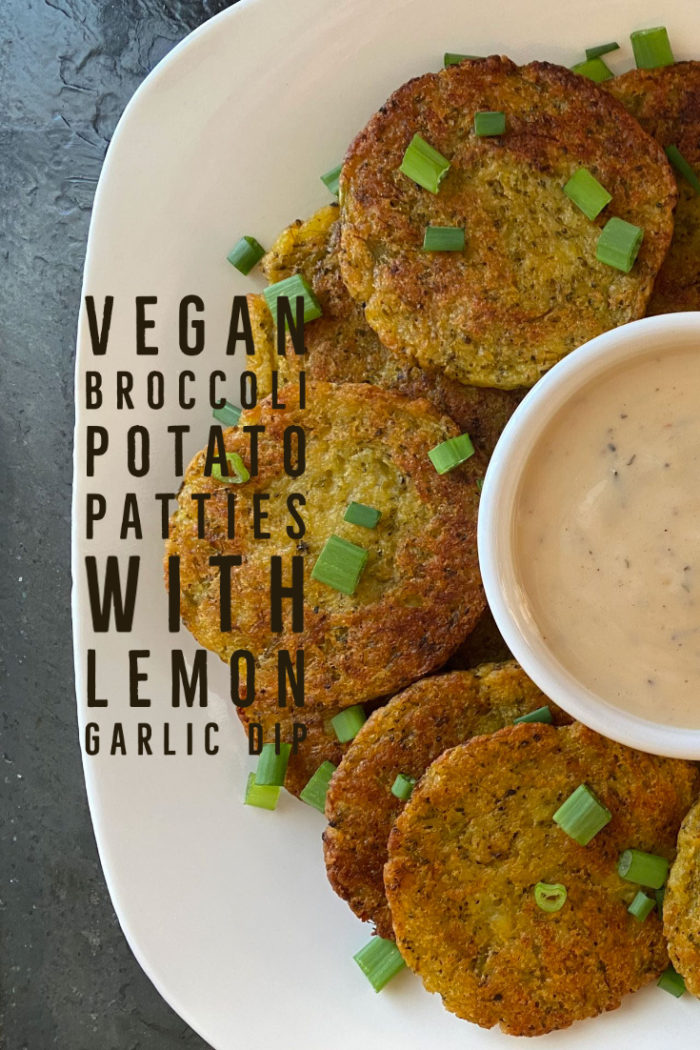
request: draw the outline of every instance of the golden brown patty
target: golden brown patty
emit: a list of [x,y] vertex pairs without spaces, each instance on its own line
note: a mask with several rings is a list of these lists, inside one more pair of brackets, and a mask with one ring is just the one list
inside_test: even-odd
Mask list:
[[[460,382],[507,388],[532,384],[555,362],[592,336],[643,315],[655,277],[671,239],[675,182],[663,153],[625,110],[592,82],[561,67],[537,62],[519,68],[507,59],[494,56],[486,60],[464,63],[411,80],[394,93],[350,146],[341,174],[342,229],[340,258],[343,277],[351,294],[365,306],[366,318],[385,345],[426,367],[441,368]],[[631,273],[626,274],[595,260],[600,227],[613,215],[645,228],[644,241]],[[414,183],[399,170],[406,149],[416,132],[450,161],[451,166],[436,195]],[[562,186],[579,167],[586,166],[614,197],[601,216],[591,223],[563,192]],[[466,228],[466,246],[463,252],[424,252],[422,246],[426,225]],[[504,136],[476,137],[471,124],[478,110],[504,111],[507,123]]]
[[670,871],[663,906],[664,931],[667,937],[669,956],[675,968],[685,978],[687,989],[700,998],[700,802],[697,802],[687,814],[680,829],[677,846],[678,852]]
[[383,867],[387,857],[386,844],[391,827],[404,804],[390,792],[398,773],[419,778],[439,753],[475,735],[492,732],[512,722],[516,717],[548,704],[561,722],[569,719],[550,702],[514,662],[501,665],[486,665],[475,670],[436,676],[417,682],[372,715],[357,734],[332,780],[327,794],[326,813],[329,824],[324,834],[324,848],[328,877],[333,887],[362,920],[373,920],[381,937],[393,938],[392,924],[383,885]]
[[[642,923],[626,911],[638,888],[617,875],[618,855],[629,846],[673,858],[678,827],[697,789],[697,771],[690,763],[644,754],[615,743],[578,724],[560,728],[524,724],[474,739],[440,756],[428,770],[398,818],[389,838],[389,856],[384,875],[397,943],[408,965],[421,975],[427,989],[441,994],[447,1009],[486,1028],[499,1024],[508,1034],[539,1035],[619,1006],[623,994],[643,986],[666,967],[667,955],[661,922],[654,912]],[[583,848],[551,820],[558,807],[584,782],[612,812],[612,820]],[[537,882],[565,885],[568,896],[562,909],[551,914],[537,907],[533,890]]]
[[523,391],[506,391],[466,386],[437,371],[427,371],[386,349],[366,322],[362,308],[349,295],[340,275],[338,252],[340,228],[337,205],[331,205],[321,209],[305,222],[298,221],[284,231],[262,261],[263,271],[270,282],[274,283],[299,272],[308,280],[322,307],[323,315],[305,327],[306,356],[298,356],[289,350],[286,357],[277,358],[275,332],[271,316],[262,296],[248,296],[256,347],[254,364],[264,394],[269,393],[272,368],[279,368],[281,382],[290,382],[303,367],[309,378],[337,383],[366,382],[402,393],[409,397],[426,397],[443,413],[450,416],[464,432],[469,433],[476,448],[486,455],[490,455],[508,419],[523,396]]
[[[605,88],[629,110],[647,132],[663,146],[675,145],[696,172],[700,172],[700,62],[689,61],[648,70],[635,69],[604,84]],[[648,314],[700,309],[700,196],[681,175],[677,176],[679,195],[675,216],[674,234],[670,249],[656,279],[652,296],[647,308]]]
[[[238,453],[250,469],[248,426],[261,425],[258,475],[243,485],[229,485],[204,476],[205,452],[200,452],[188,467],[171,525],[166,554],[181,557],[181,618],[199,642],[228,661],[237,649],[249,650],[256,660],[255,707],[277,707],[278,650],[305,651],[306,704],[337,709],[393,692],[443,663],[474,625],[484,607],[476,550],[477,477],[483,469],[475,457],[446,475],[438,475],[428,457],[429,449],[458,433],[453,423],[422,400],[413,401],[368,385],[309,384],[306,409],[274,410],[268,401],[242,416],[238,427],[225,431],[226,450]],[[331,534],[367,549],[370,557],[354,594],[349,596],[311,578],[311,571]],[[304,563],[304,619],[302,632],[292,633],[289,599],[285,601],[283,630],[271,631],[269,601],[272,555],[281,555],[283,585],[291,583],[292,555],[301,555]],[[307,450],[305,474],[295,479],[284,474],[283,433],[291,425],[305,429]],[[222,555],[241,556],[242,565],[231,570],[231,631],[221,632],[219,570],[209,558]],[[374,531],[344,522],[345,509],[352,500],[380,509],[382,518]],[[293,493],[303,494],[305,534],[289,536],[295,525],[286,507]],[[265,498],[260,508],[270,516],[261,525],[271,535],[267,541],[253,536],[253,498],[256,493]],[[207,494],[205,537],[197,537],[197,507],[192,495]],[[235,493],[236,538],[227,538],[228,494]]]

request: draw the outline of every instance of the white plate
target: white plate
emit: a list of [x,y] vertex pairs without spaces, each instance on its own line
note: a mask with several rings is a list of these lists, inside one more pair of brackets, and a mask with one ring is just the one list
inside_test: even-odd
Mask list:
[[[275,1038],[295,1049],[438,1046],[445,1050],[513,1046],[512,1039],[459,1022],[407,971],[376,996],[350,957],[371,934],[333,893],[325,879],[320,849],[321,815],[286,796],[274,814],[241,805],[246,769],[252,766],[227,693],[225,666],[210,657],[210,709],[170,710],[170,649],[195,647],[186,632],[169,635],[161,566],[160,511],[153,494],[177,490],[169,424],[188,423],[184,461],[201,446],[211,417],[204,398],[188,413],[176,409],[172,380],[185,368],[203,377],[217,367],[237,374],[222,342],[232,295],[259,283],[237,276],[224,257],[244,231],[269,244],[281,227],[330,200],[318,176],[339,161],[349,141],[392,90],[412,75],[440,67],[443,50],[507,53],[519,62],[541,57],[569,65],[582,57],[582,47],[615,38],[626,45],[610,62],[616,70],[632,65],[627,33],[634,28],[666,23],[678,58],[700,54],[700,13],[690,4],[661,5],[648,0],[564,0],[544,8],[540,0],[471,0],[345,0],[245,0],[193,33],[157,67],[131,101],[115,133],[97,190],[85,274],[85,294],[116,296],[108,354],[93,359],[83,317],[79,331],[73,552],[75,647],[81,734],[86,721],[122,722],[130,743],[138,720],[172,723],[174,740],[182,744],[185,723],[219,722],[219,756],[85,757],[85,773],[93,821],[108,886],[124,931],[138,960],[165,998],[217,1050],[269,1050]],[[687,996],[678,1002],[652,987],[631,998],[616,1012],[544,1038],[548,1047],[591,1047],[591,1041],[643,1050],[663,1041],[683,1050],[696,1046],[700,1007]],[[141,555],[139,594],[133,633],[93,634],[87,601],[84,555]],[[206,302],[207,346],[201,357],[184,357],[177,348],[177,302],[188,293],[199,293]],[[158,357],[135,357],[134,296],[156,295]],[[152,431],[151,473],[136,479],[126,473],[126,433],[135,424]],[[128,706],[128,648],[151,651],[142,692],[154,702],[145,712]],[[127,490],[138,494],[145,538],[119,541],[122,501]],[[106,426],[111,442],[92,479],[85,476],[86,426]],[[109,698],[109,708],[86,711],[86,649],[96,648],[98,693]],[[88,492],[106,493],[109,511],[90,542],[85,539],[85,505]],[[144,375],[162,371],[170,398],[161,411],[145,408]],[[114,383],[119,368],[135,373],[135,409],[115,411]],[[85,409],[84,372],[100,368],[107,401],[98,411]]]

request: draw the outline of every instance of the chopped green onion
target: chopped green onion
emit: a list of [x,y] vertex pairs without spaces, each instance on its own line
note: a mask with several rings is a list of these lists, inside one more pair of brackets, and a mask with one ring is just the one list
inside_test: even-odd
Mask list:
[[601,262],[627,273],[632,269],[644,236],[644,231],[639,227],[616,217],[612,217],[604,226],[598,238],[596,250],[596,258]]
[[418,134],[415,134],[406,150],[399,170],[410,179],[431,192],[437,194],[441,182],[450,168],[450,162]]
[[270,785],[283,786],[287,767],[291,750],[291,744],[282,741],[279,746],[279,753],[277,753],[275,743],[270,742],[263,745],[255,773],[255,783],[259,786],[265,786]]
[[320,317],[322,313],[321,307],[314,293],[303,276],[298,273],[266,287],[263,292],[266,303],[276,321],[277,299],[281,297],[288,297],[291,307],[296,301],[297,297],[302,296],[304,300],[304,313],[303,318],[305,323]]
[[483,486],[484,482],[484,478],[478,478],[476,481],[476,487],[478,492],[481,493]]
[[226,401],[221,408],[217,408],[213,410],[213,418],[228,426],[236,426],[242,413],[242,409]]
[[302,801],[324,813],[325,809],[325,799],[330,780],[337,767],[329,761],[324,761],[319,767],[302,790],[299,796]]
[[339,193],[339,178],[342,167],[342,162],[319,177],[321,178],[321,180],[328,189],[330,193],[337,197]]
[[244,804],[270,810],[276,809],[281,789],[279,786],[261,786],[256,783],[256,775],[253,771],[248,774]]
[[558,809],[553,816],[553,820],[561,827],[563,831],[578,843],[583,846],[587,845],[593,838],[612,818],[612,814],[598,799],[587,785],[581,784]]
[[428,455],[438,474],[446,473],[464,462],[474,454],[474,447],[467,433],[446,440],[429,451]]
[[472,55],[468,54],[452,53],[446,52],[444,55],[444,66],[447,67],[458,64],[467,59],[477,61],[483,60],[483,56]]
[[353,739],[366,720],[366,715],[364,709],[361,705],[354,705],[354,706],[344,709],[331,719],[331,723],[333,727],[339,742],[344,743]]
[[218,463],[213,463],[211,471],[211,477],[221,482],[225,482],[231,484],[241,484],[246,482],[250,479],[250,475],[240,455],[233,452],[226,452],[226,459],[230,469],[227,474],[223,474],[221,467]]
[[605,54],[618,50],[620,46],[616,41],[604,44],[598,45],[590,48],[586,48],[586,57],[589,61],[600,57]]
[[399,773],[392,784],[391,793],[397,798],[405,801],[409,798],[416,783],[416,778],[405,774]]
[[562,884],[549,884],[542,882],[538,882],[534,888],[534,895],[537,906],[542,910],[549,913],[553,913],[559,911],[565,904],[567,897],[567,888]]
[[552,713],[549,707],[545,705],[513,720],[513,724],[530,723],[543,723],[552,724]]
[[579,208],[585,214],[588,219],[593,220],[607,205],[613,199],[611,195],[586,168],[579,168],[571,177],[563,187],[563,191]]
[[475,134],[480,137],[489,136],[498,136],[504,134],[506,127],[506,116],[504,112],[496,111],[484,111],[475,113],[473,125]]
[[635,849],[627,849],[620,856],[618,864],[618,874],[628,881],[654,889],[660,889],[666,881],[669,868],[669,861],[664,857]]
[[670,965],[663,973],[657,982],[657,986],[677,998],[680,998],[684,993],[686,989],[684,978],[675,970],[673,966]]
[[663,917],[663,910],[665,895],[665,886],[655,890],[655,895],[657,910],[660,917]]
[[369,942],[353,956],[354,959],[373,987],[375,992],[379,992],[387,983],[394,976],[406,965],[395,942],[378,936],[373,936]]
[[661,26],[635,31],[630,34],[636,65],[638,69],[649,69],[672,65],[675,61],[671,48],[666,27]]
[[601,83],[613,77],[612,72],[601,58],[593,58],[576,64],[571,67],[571,71],[584,76],[597,83]]
[[381,517],[381,512],[375,508],[353,501],[348,505],[343,519],[347,522],[370,529],[375,529]]
[[311,574],[312,578],[348,595],[353,595],[368,559],[368,551],[359,546],[332,534],[326,542],[314,566]]
[[463,228],[453,227],[429,226],[425,228],[423,250],[430,251],[463,251],[465,244],[465,232]]
[[638,891],[633,900],[628,908],[628,912],[634,916],[638,921],[643,922],[654,909],[656,904],[655,900],[649,897],[641,891]]
[[665,147],[665,151],[669,160],[674,167],[689,183],[696,193],[700,193],[700,180],[693,169],[690,164],[683,156],[675,145],[670,145]]
[[245,276],[253,269],[265,254],[265,250],[254,237],[246,235],[241,237],[234,247],[227,256],[228,261]]

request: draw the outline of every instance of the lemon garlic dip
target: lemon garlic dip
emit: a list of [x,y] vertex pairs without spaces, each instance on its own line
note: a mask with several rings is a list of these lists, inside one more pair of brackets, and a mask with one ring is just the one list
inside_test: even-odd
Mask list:
[[547,647],[570,673],[602,699],[639,716],[674,726],[700,729],[700,344],[697,349],[681,349],[638,356],[602,375],[576,394],[546,427],[526,465],[515,501],[513,548],[524,601]]

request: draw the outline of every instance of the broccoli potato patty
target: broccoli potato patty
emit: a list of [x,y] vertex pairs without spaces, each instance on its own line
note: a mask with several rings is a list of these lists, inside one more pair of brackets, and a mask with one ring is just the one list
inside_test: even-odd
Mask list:
[[663,905],[664,930],[667,938],[669,955],[674,967],[685,979],[687,989],[694,995],[700,997],[700,802],[696,802],[685,817],[678,836],[677,855],[669,873]]
[[[412,400],[370,385],[309,383],[305,410],[294,406],[290,395],[287,409],[274,409],[269,399],[242,415],[238,427],[223,431],[226,451],[240,455],[249,471],[252,467],[246,427],[260,425],[258,473],[243,484],[231,485],[205,475],[205,449],[189,464],[171,521],[165,556],[180,555],[181,618],[198,641],[228,662],[236,650],[248,650],[255,660],[255,708],[278,708],[278,650],[305,651],[305,703],[320,708],[340,708],[391,693],[441,665],[471,629],[485,607],[476,552],[477,478],[484,469],[476,456],[447,474],[438,475],[428,456],[429,449],[458,434],[456,426],[424,400]],[[310,576],[326,542],[333,534],[368,551],[368,560],[354,593],[348,595]],[[292,631],[289,599],[285,600],[282,630],[271,630],[270,606],[271,556],[282,557],[282,585],[290,586],[293,555],[304,560],[303,630]],[[300,426],[306,434],[306,471],[301,477],[290,477],[284,471],[283,434],[289,426]],[[243,563],[231,569],[230,630],[220,630],[220,569],[211,557],[239,556]],[[351,500],[374,507],[382,513],[377,528],[369,529],[343,521]],[[303,537],[287,511],[289,498],[298,493],[305,499]],[[268,517],[261,522],[270,538],[254,538],[255,494]],[[235,494],[235,538],[229,538],[229,493]],[[205,500],[205,533],[198,537],[198,500]]]
[[[647,132],[663,147],[672,145],[677,147],[696,173],[700,173],[700,61],[686,61],[664,67],[632,70],[605,83],[604,88],[625,106]],[[700,309],[700,196],[684,177],[677,175],[679,193],[671,246],[658,274],[647,310],[647,315]]]
[[[409,81],[393,94],[348,148],[340,178],[341,220],[340,264],[347,289],[365,309],[366,319],[386,346],[427,368],[437,368],[463,383],[509,388],[532,384],[556,361],[591,337],[642,315],[672,236],[676,185],[662,149],[616,101],[589,80],[551,63],[537,62],[518,68],[507,58],[468,61]],[[602,226],[614,215],[644,229],[644,238],[636,262],[628,274],[596,260],[596,244]],[[417,133],[451,164],[435,195],[399,171],[407,148]],[[562,192],[566,181],[583,166],[612,194],[612,201],[593,222]],[[464,251],[423,251],[426,226],[460,227],[467,232]],[[477,137],[472,126],[477,111],[503,111],[507,126],[503,135]]]
[[[440,993],[447,1010],[487,1028],[498,1024],[510,1035],[541,1035],[619,1006],[623,995],[644,985],[666,968],[667,954],[661,921],[655,911],[641,923],[626,910],[640,888],[617,874],[618,854],[630,847],[674,858],[677,830],[697,790],[698,774],[693,764],[634,751],[576,724],[558,729],[547,725],[523,724],[478,737],[443,754],[429,768],[398,817],[390,835],[384,877],[397,944],[408,965],[421,976],[428,991]],[[551,818],[580,784],[586,784],[613,815],[611,821],[585,846],[578,845]],[[568,893],[564,905],[556,912],[541,911],[534,898],[536,883],[562,884]]]
[[250,295],[248,299],[256,351],[252,361],[263,395],[270,391],[272,370],[278,368],[281,382],[291,382],[303,367],[310,379],[341,383],[367,382],[402,393],[411,398],[425,397],[469,434],[476,448],[485,455],[490,455],[508,419],[523,396],[524,391],[505,391],[464,385],[435,370],[427,371],[386,349],[366,322],[362,308],[349,294],[341,277],[338,256],[340,228],[337,205],[328,205],[305,221],[298,220],[282,232],[260,264],[269,282],[275,283],[297,273],[305,277],[321,304],[323,315],[305,327],[305,356],[299,356],[288,350],[286,357],[278,357],[273,319],[262,296]]
[[558,722],[569,721],[568,716],[555,707],[514,662],[499,665],[488,664],[472,670],[437,675],[415,683],[370,717],[352,742],[332,780],[326,798],[327,827],[324,836],[324,851],[327,873],[332,886],[362,920],[372,920],[381,936],[393,939],[392,922],[384,891],[383,867],[387,857],[387,841],[391,826],[405,804],[390,792],[399,772],[418,779],[439,753],[476,735],[492,732],[512,722],[515,718],[548,704]]

